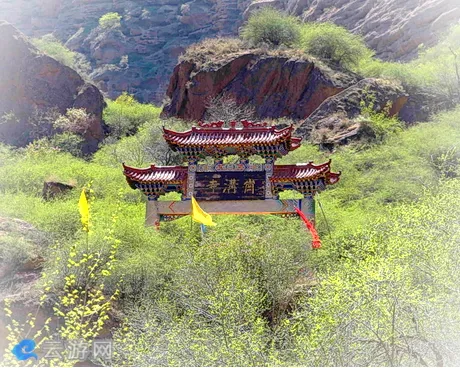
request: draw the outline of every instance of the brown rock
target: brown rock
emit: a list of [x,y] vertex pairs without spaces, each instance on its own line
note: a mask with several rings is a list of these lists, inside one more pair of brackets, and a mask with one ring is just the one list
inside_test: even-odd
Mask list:
[[170,103],[164,107],[163,115],[180,117],[189,120],[199,120],[203,118],[206,112],[206,105],[214,98],[225,94],[228,98],[232,98],[239,104],[253,106],[259,118],[270,118],[289,117],[295,119],[302,119],[308,117],[325,99],[338,93],[353,84],[357,81],[355,77],[324,68],[320,68],[310,61],[249,51],[240,55],[230,57],[228,61],[217,66],[208,68],[200,68],[195,64],[185,61],[176,66],[167,91],[167,95],[170,99]]
[[86,153],[94,152],[98,144],[104,137],[102,126],[102,112],[104,104],[103,97],[96,87],[87,83],[73,70],[61,64],[54,59],[42,54],[16,29],[12,25],[5,22],[0,22],[0,84],[0,116],[10,112],[14,113],[19,122],[11,124],[10,131],[7,126],[2,138],[7,143],[22,146],[28,143],[35,137],[31,136],[31,127],[28,120],[34,110],[43,111],[55,108],[63,115],[69,107],[83,108],[94,117],[93,125],[85,137],[86,141]]
[[342,113],[337,113],[327,117],[318,122],[312,130],[310,135],[310,139],[314,144],[318,144],[320,148],[332,151],[336,146],[348,144],[355,141],[374,141],[376,138],[375,133],[370,129],[368,124],[364,124],[349,119]]
[[361,100],[368,104],[374,99],[374,110],[379,111],[390,105],[389,115],[399,115],[408,100],[408,95],[402,87],[383,80],[369,78],[362,80],[341,92],[324,100],[318,108],[304,121],[299,125],[296,131],[298,135],[309,136],[312,129],[319,130],[329,127],[332,131],[332,126],[330,121],[331,115],[341,116],[347,119],[352,119],[358,116],[362,111]]
[[257,0],[252,2],[251,2],[243,14],[244,19],[247,20],[250,16],[252,13],[256,12],[261,9],[267,7],[276,8],[274,9],[284,10],[284,2],[281,0]]
[[408,100],[399,113],[400,118],[407,123],[410,123],[428,121],[435,113],[452,108],[454,107],[456,102],[451,99],[447,96],[434,91],[421,89],[412,87],[406,87],[409,96]]
[[58,182],[57,182],[47,181],[49,182],[44,182],[43,192],[42,193],[42,197],[46,200],[54,199],[70,191],[74,188],[74,186]]

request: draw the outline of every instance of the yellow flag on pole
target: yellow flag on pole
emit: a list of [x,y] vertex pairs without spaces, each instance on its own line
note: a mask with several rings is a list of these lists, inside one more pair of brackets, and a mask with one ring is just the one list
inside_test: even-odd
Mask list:
[[205,212],[198,204],[198,203],[193,196],[192,199],[192,219],[197,222],[198,222],[207,226],[216,226],[216,223],[213,222],[212,219],[211,215]]
[[81,220],[83,227],[84,231],[89,232],[89,215],[90,217],[89,210],[89,205],[86,196],[84,188],[81,193],[80,198],[78,204],[79,211],[81,216]]

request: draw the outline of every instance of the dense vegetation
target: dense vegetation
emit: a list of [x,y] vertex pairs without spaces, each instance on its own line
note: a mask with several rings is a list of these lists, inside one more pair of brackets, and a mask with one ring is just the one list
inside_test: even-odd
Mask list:
[[[123,115],[119,105],[136,103],[125,96],[109,105],[106,115],[116,125],[120,118],[147,120],[121,140],[109,142],[88,161],[49,147],[32,145],[25,149],[14,149],[2,146],[0,152],[0,215],[25,219],[47,233],[49,246],[38,249],[10,241],[3,244],[0,254],[15,254],[11,262],[23,262],[40,254],[46,258],[45,274],[39,285],[45,311],[53,300],[54,314],[61,316],[61,330],[41,331],[45,337],[53,333],[64,339],[94,339],[115,309],[119,319],[113,330],[116,345],[115,364],[151,365],[414,365],[453,364],[457,362],[459,283],[458,225],[460,157],[455,148],[460,138],[460,110],[442,114],[433,121],[398,133],[389,133],[381,144],[370,146],[347,146],[329,155],[306,143],[279,162],[286,163],[333,159],[333,168],[343,172],[341,183],[319,195],[318,227],[324,246],[315,252],[309,249],[309,237],[298,221],[268,216],[220,216],[216,218],[218,225],[202,238],[198,226],[187,218],[164,224],[159,232],[143,226],[144,201],[140,193],[129,188],[123,177],[120,162],[141,166],[164,162],[167,149],[154,151],[161,141],[159,119],[142,104]],[[76,185],[78,189],[60,199],[44,202],[40,197],[43,181],[50,178]],[[91,230],[88,236],[81,228],[77,206],[79,190],[90,182]],[[20,325],[9,333],[12,343],[20,337]],[[91,303],[82,294],[85,290],[94,294]],[[181,122],[165,121],[179,129]],[[15,364],[6,354],[6,364]],[[2,279],[5,289],[10,282]]]

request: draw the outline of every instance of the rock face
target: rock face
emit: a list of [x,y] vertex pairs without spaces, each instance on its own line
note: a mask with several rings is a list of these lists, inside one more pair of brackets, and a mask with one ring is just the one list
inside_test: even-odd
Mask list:
[[317,67],[312,61],[279,56],[272,56],[248,52],[232,59],[220,66],[211,70],[201,69],[195,64],[186,61],[178,64],[174,70],[167,93],[171,102],[164,107],[163,115],[180,117],[187,120],[199,120],[203,118],[206,112],[206,107],[212,99],[224,95],[240,104],[253,106],[259,118],[272,118],[287,117],[295,119],[302,119],[308,117],[325,99],[336,94],[357,82],[353,76]]
[[30,142],[32,132],[35,128],[28,119],[37,111],[45,112],[55,108],[62,114],[69,108],[84,108],[94,116],[92,125],[85,137],[85,152],[91,152],[95,150],[99,141],[103,139],[104,135],[102,127],[102,112],[104,104],[103,97],[96,87],[87,83],[73,70],[61,64],[52,58],[42,54],[14,27],[10,23],[0,22],[0,85],[0,117],[11,113],[15,114],[8,126],[4,125],[2,129],[3,135],[2,140],[7,143],[21,146]]
[[325,121],[329,121],[330,114],[341,115],[349,119],[357,117],[361,112],[361,101],[368,104],[372,102],[375,110],[380,111],[388,106],[390,116],[398,115],[406,104],[409,97],[402,87],[390,83],[384,80],[372,79],[370,78],[361,80],[352,86],[341,92],[324,100],[321,104],[297,129],[298,132],[304,135],[308,129],[314,126],[317,128],[321,127]]
[[460,4],[458,0],[326,0],[286,0],[284,4],[287,11],[292,14],[298,15],[305,21],[330,21],[343,26],[353,32],[362,34],[367,44],[376,51],[377,56],[386,60],[408,60],[416,56],[419,45],[431,46],[435,44],[440,33],[447,31],[449,27],[460,20]]
[[[179,56],[187,46],[205,38],[234,35],[252,11],[265,6],[272,6],[299,16],[306,21],[333,21],[356,33],[361,33],[370,47],[374,49],[380,58],[395,60],[407,60],[415,56],[420,44],[433,45],[436,41],[438,33],[446,30],[460,19],[460,4],[456,0],[255,0],[51,0],[0,0],[0,15],[29,36],[37,37],[51,32],[71,48],[86,55],[91,62],[94,70],[92,77],[111,98],[115,97],[127,90],[142,101],[159,102],[163,100],[171,74]],[[121,29],[102,32],[98,27],[98,19],[107,12],[117,12],[122,16]]]
[[[316,136],[312,139],[318,143],[344,144],[352,139],[356,139],[365,133],[360,125],[351,120],[360,115],[362,109],[361,102],[364,102],[368,106],[372,103],[374,110],[379,111],[387,109],[390,116],[397,116],[401,117],[403,110],[409,100],[409,96],[403,88],[384,80],[374,79],[369,78],[362,80],[339,93],[324,100],[319,107],[300,124],[297,126],[296,133],[302,136],[310,136],[313,130]],[[319,136],[318,132],[325,132],[331,138],[325,139]]]
[[[112,99],[125,91],[135,95],[140,101],[161,102],[164,97],[170,76],[179,56],[187,46],[205,38],[221,36],[235,35],[243,21],[242,14],[251,0],[67,0],[0,0],[0,16],[15,25],[28,36],[38,37],[48,33],[53,33],[70,48],[86,55],[92,64],[94,71],[91,76]],[[98,26],[99,17],[109,12],[117,12],[122,16],[121,27],[114,30],[101,30]],[[127,57],[127,63],[121,61]]]
[[[379,57],[390,59],[407,59],[414,55],[420,42],[429,45],[435,41],[435,34],[458,20],[460,11],[456,0],[411,0],[403,2],[396,0],[307,0],[202,0],[152,0],[148,1],[80,0],[20,0],[14,1],[0,0],[0,12],[3,16],[29,35],[38,36],[53,32],[70,47],[87,55],[93,64],[95,70],[92,76],[112,98],[124,91],[132,93],[144,101],[162,101],[168,79],[180,53],[190,44],[208,37],[235,35],[243,20],[254,10],[264,6],[273,6],[301,16],[306,20],[331,20],[346,27],[355,32],[363,33],[370,46],[377,50]],[[97,21],[104,14],[111,11],[117,12],[123,16],[121,29],[104,33],[97,29]],[[120,64],[121,59],[127,56],[127,63]]]

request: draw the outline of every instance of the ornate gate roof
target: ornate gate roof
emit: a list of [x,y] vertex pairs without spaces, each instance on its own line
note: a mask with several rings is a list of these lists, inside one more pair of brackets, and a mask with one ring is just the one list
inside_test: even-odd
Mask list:
[[267,126],[267,123],[255,123],[244,120],[241,123],[242,127],[237,127],[237,122],[231,122],[229,127],[223,127],[224,122],[204,123],[199,123],[198,127],[193,126],[190,130],[183,132],[176,132],[168,129],[164,129],[164,138],[173,150],[181,153],[187,160],[194,160],[208,156],[219,158],[228,155],[238,155],[241,157],[247,157],[251,155],[258,155],[268,158],[275,158],[280,157],[300,147],[301,138],[292,137],[293,125],[287,127],[282,129],[278,129],[274,126]]

